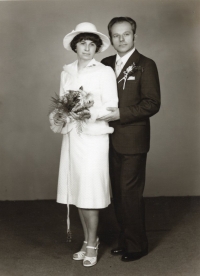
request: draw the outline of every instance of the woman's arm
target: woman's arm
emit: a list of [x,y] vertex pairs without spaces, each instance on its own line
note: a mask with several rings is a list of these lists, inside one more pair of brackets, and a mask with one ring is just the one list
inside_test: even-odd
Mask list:
[[[50,125],[51,130],[55,133],[60,133],[64,134],[63,131],[64,128],[63,127],[64,121],[62,125],[62,123],[55,124],[55,120],[54,119],[57,112],[57,111],[55,108],[49,115],[49,119],[51,126]],[[63,96],[64,94],[63,83],[64,85],[65,72],[63,71],[61,72],[60,83],[60,87],[59,96]]]
[[101,118],[101,117],[110,113],[112,113],[106,109],[108,108],[106,107],[118,107],[118,101],[117,88],[116,77],[112,68],[105,66],[101,79],[102,85],[101,97],[103,106],[99,109],[98,116],[97,118]]
[[60,97],[64,95],[64,89],[63,89],[65,81],[66,76],[66,72],[64,71],[61,72],[60,83],[60,90],[59,95]]

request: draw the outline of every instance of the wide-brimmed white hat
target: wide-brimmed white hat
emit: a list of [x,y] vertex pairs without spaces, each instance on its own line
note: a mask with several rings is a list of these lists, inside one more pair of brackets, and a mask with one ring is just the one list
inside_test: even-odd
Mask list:
[[103,52],[104,51],[109,47],[110,43],[110,42],[109,38],[105,35],[97,31],[97,29],[95,25],[91,23],[87,22],[83,22],[83,23],[78,24],[74,30],[66,35],[63,40],[64,49],[65,48],[68,50],[72,50],[70,44],[74,37],[79,34],[82,33],[93,33],[98,35],[101,39],[103,44],[99,50],[99,52]]

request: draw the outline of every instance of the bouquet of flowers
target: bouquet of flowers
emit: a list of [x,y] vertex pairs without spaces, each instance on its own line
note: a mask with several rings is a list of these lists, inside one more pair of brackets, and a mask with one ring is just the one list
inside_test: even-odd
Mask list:
[[82,86],[81,88],[80,86],[79,90],[70,90],[66,92],[66,94],[60,97],[56,94],[56,96],[52,98],[52,103],[51,108],[53,111],[51,113],[54,124],[57,128],[55,132],[61,132],[62,128],[65,127],[66,123],[68,123],[72,121],[76,121],[77,130],[79,134],[82,132],[82,125],[85,121],[91,117],[91,115],[89,109],[94,103],[93,99],[91,94],[84,91]]

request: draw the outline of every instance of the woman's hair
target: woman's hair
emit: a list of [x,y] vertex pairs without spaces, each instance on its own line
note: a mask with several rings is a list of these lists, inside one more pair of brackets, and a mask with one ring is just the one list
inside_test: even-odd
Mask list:
[[96,48],[96,53],[97,53],[103,44],[102,40],[101,39],[97,34],[89,33],[81,33],[77,35],[76,35],[71,42],[70,45],[73,51],[76,52],[76,47],[77,43],[82,41],[83,40],[91,40],[94,44],[95,42]]
[[113,18],[109,23],[108,26],[108,30],[111,42],[112,44],[112,34],[111,29],[114,24],[119,23],[126,22],[130,23],[130,24],[132,28],[133,34],[137,33],[136,32],[137,25],[135,21],[132,18],[128,17],[117,17]]

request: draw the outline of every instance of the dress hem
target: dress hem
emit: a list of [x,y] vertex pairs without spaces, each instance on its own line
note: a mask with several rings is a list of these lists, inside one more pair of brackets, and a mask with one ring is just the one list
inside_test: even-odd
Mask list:
[[[98,206],[92,207],[88,207],[78,206],[78,204],[73,203],[69,203],[69,205],[73,205],[77,207],[77,208],[88,209],[103,209],[107,207],[111,204],[111,201],[109,202],[102,207],[103,206],[99,207],[101,206],[97,207]],[[56,202],[58,203],[67,205],[68,203],[65,201],[57,199]]]

